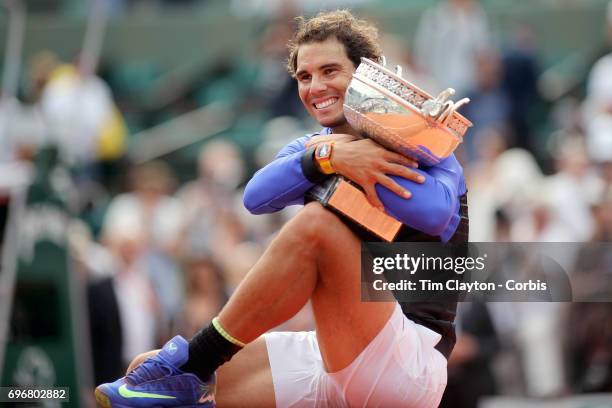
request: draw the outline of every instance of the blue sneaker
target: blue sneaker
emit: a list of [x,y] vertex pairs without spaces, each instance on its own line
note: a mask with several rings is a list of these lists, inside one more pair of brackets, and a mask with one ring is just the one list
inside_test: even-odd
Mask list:
[[209,380],[204,383],[194,374],[182,372],[179,368],[188,361],[188,342],[180,336],[176,336],[164,345],[161,351],[155,356],[146,360],[126,376],[112,383],[102,384],[95,389],[96,402],[103,408],[163,407],[200,408],[215,408],[215,391],[216,377],[214,373]]

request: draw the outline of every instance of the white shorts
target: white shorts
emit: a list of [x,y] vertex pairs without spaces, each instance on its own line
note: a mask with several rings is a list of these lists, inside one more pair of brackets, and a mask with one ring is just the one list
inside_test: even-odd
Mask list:
[[406,318],[398,303],[392,316],[380,332],[350,365],[336,373],[326,373],[320,353],[315,332],[276,332],[264,334],[272,372],[276,404],[278,408],[295,407],[382,407],[386,408],[405,407],[426,408],[438,406],[447,382],[447,359],[434,348],[442,336]]

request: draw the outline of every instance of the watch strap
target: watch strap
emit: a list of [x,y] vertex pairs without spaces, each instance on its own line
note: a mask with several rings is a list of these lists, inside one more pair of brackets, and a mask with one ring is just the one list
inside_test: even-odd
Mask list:
[[[331,157],[333,150],[333,142],[326,142],[328,143],[323,143],[317,146],[315,152],[315,160],[317,164],[320,171],[325,174],[335,174],[336,172],[331,163]],[[328,152],[324,156],[320,156],[320,150],[327,148]]]
[[315,152],[315,147],[312,147],[306,150],[305,150],[301,158],[301,165],[302,171],[306,179],[312,183],[317,184],[321,182],[327,178],[327,175],[321,172],[316,165],[314,156]]

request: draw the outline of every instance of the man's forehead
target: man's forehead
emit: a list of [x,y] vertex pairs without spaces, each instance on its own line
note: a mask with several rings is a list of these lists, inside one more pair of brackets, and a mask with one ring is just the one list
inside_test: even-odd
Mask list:
[[307,43],[300,46],[297,53],[297,66],[298,70],[309,70],[318,69],[327,65],[340,65],[345,64],[350,61],[346,53],[344,45],[335,39],[330,39],[323,42],[319,42]]
[[313,61],[309,62],[305,61],[304,63],[298,65],[296,73],[298,76],[303,73],[308,72],[312,72],[317,70],[321,70],[329,68],[339,67],[343,67],[343,62],[330,59],[328,59],[321,61]]

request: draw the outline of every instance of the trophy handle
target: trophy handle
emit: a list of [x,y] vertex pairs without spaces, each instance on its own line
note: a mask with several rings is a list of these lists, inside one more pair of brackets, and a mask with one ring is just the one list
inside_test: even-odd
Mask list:
[[446,104],[450,104],[443,113],[438,120],[446,126],[447,126],[449,122],[455,113],[458,108],[470,102],[470,98],[464,98],[453,104],[452,101],[447,101]]

